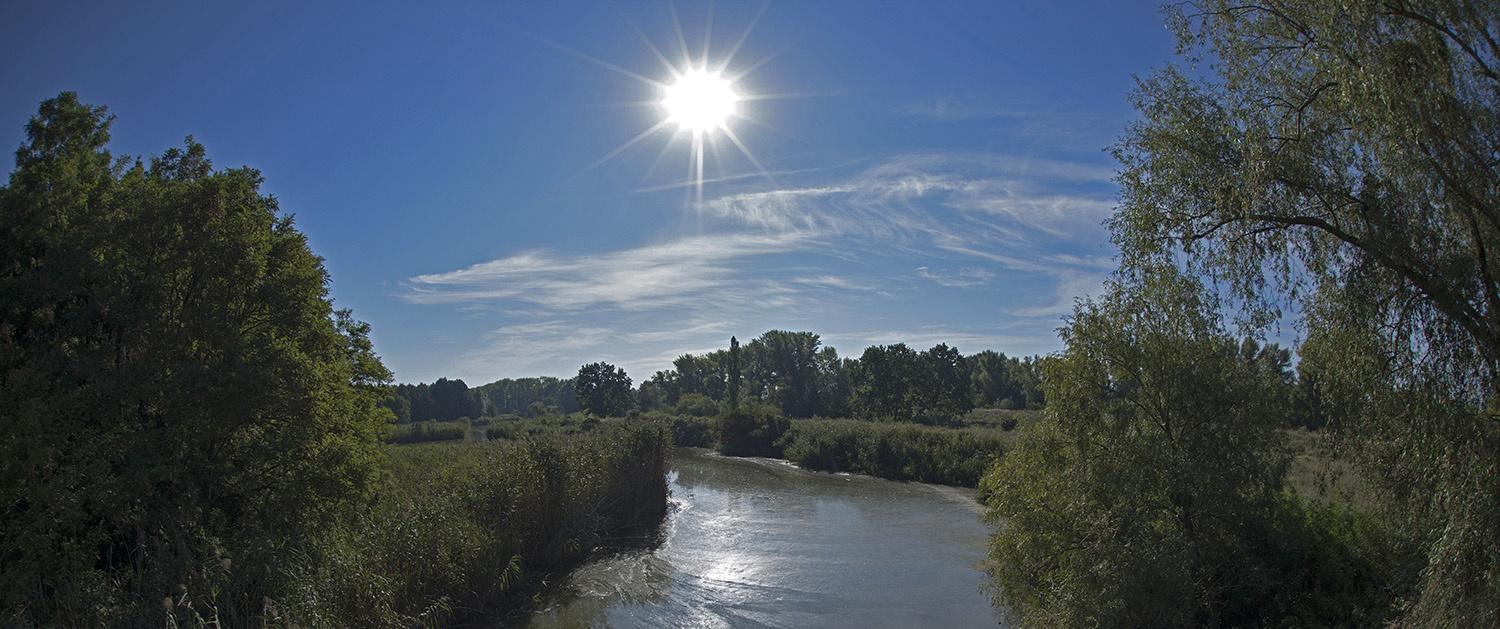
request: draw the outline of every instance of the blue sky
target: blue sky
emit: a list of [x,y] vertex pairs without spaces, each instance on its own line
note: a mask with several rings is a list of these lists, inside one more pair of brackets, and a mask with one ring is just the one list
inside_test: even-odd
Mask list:
[[[836,2],[706,3],[633,0],[617,2],[208,2],[46,2],[7,7],[0,25],[0,145],[19,146],[23,125],[41,101],[67,89],[115,113],[114,154],[157,155],[193,134],[218,167],[253,166],[326,262],[336,303],[372,325],[376,349],[402,383],[459,377],[474,386],[504,377],[571,376],[586,362],[612,361],[640,382],[681,354],[710,351],[773,329],[813,331],[848,357],[873,344],[954,345],[967,354],[989,349],[1025,356],[1059,349],[1056,331],[1077,296],[1097,293],[1115,261],[1103,226],[1116,194],[1107,148],[1134,115],[1127,99],[1134,79],[1169,61],[1175,46],[1153,2]],[[709,63],[722,64],[746,99],[728,126],[743,149],[721,132],[707,134],[700,204],[688,139],[667,126],[630,143],[662,120],[659,85],[684,58],[702,59],[706,36]]]

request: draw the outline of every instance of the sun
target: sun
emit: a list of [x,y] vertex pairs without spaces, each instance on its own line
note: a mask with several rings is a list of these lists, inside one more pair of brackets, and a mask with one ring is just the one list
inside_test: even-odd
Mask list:
[[746,103],[797,96],[791,95],[751,93],[742,88],[741,80],[774,57],[774,53],[733,73],[729,69],[766,7],[754,16],[734,44],[722,55],[711,55],[712,12],[703,33],[701,53],[692,53],[673,4],[668,3],[677,40],[672,59],[636,26],[632,25],[646,47],[661,64],[664,73],[654,78],[552,42],[543,41],[561,50],[628,77],[654,89],[653,99],[628,103],[653,108],[662,115],[657,122],[623,143],[583,170],[587,172],[651,137],[666,133],[667,142],[651,167],[652,171],[672,146],[685,139],[688,149],[687,179],[681,185],[689,191],[688,203],[702,212],[706,158],[713,157],[722,170],[721,141],[731,145],[768,181],[775,183],[771,174],[751,152],[735,127],[741,121],[772,128],[746,110]]
[[712,72],[704,68],[692,68],[675,77],[675,81],[663,87],[661,105],[666,113],[667,122],[676,124],[679,130],[699,134],[727,128],[728,122],[738,114],[738,107],[741,97],[736,91],[732,80],[723,76],[721,72]]

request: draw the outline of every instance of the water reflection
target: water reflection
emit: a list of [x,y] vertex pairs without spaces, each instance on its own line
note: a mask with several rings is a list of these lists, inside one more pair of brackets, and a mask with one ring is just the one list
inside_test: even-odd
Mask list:
[[983,574],[978,571],[988,530],[979,520],[980,507],[965,490],[850,476],[806,472],[779,460],[723,458],[701,450],[682,450],[676,456],[670,478],[674,507],[664,526],[662,543],[654,549],[632,551],[594,561],[578,569],[550,595],[543,609],[524,623],[528,627],[637,626],[749,627],[992,626],[998,619],[981,589]]

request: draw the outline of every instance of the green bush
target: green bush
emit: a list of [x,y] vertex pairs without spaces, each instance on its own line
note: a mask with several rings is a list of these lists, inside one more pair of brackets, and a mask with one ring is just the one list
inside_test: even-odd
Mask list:
[[687,415],[699,417],[711,417],[716,415],[720,412],[719,403],[705,395],[697,393],[688,393],[682,397],[674,407],[675,413],[679,415]]
[[805,468],[866,474],[893,479],[973,487],[1003,451],[1001,436],[993,431],[942,428],[903,423],[874,422],[845,419],[831,419],[795,420],[779,441],[785,458]]
[[679,415],[669,416],[663,413],[654,412],[647,415],[648,418],[665,423],[672,437],[674,445],[681,447],[694,447],[711,448],[716,446],[718,424],[713,418],[687,415]]
[[756,456],[777,458],[783,454],[779,441],[790,425],[790,420],[769,406],[758,405],[744,407],[719,417],[719,452],[731,456]]

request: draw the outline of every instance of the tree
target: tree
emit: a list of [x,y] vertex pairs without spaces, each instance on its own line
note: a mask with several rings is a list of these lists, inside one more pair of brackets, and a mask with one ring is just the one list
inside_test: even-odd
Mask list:
[[870,417],[885,417],[898,421],[911,421],[914,415],[910,395],[919,378],[922,367],[920,356],[903,343],[887,346],[879,345],[866,348],[859,361],[853,380],[857,389],[858,403],[862,411]]
[[581,366],[575,382],[579,406],[582,412],[602,417],[623,417],[634,405],[631,380],[625,372],[608,363],[599,362]]
[[741,375],[741,357],[740,346],[736,337],[731,336],[730,355],[727,404],[730,412],[737,411],[740,403]]
[[919,405],[922,413],[929,416],[934,421],[947,421],[965,414],[974,408],[970,384],[970,374],[967,362],[956,348],[951,348],[944,344],[940,344],[926,351],[922,356],[925,369],[919,387]]
[[112,117],[67,92],[45,102],[26,127],[28,140],[16,153],[16,168],[0,195],[0,506],[0,612],[8,625],[162,625],[162,596],[179,594],[211,618],[211,608],[253,616],[277,576],[269,548],[303,548],[314,532],[348,513],[375,480],[381,435],[392,416],[381,406],[390,376],[369,345],[368,326],[331,307],[327,272],[273,198],[259,193],[260,173],[248,168],[214,171],[203,147],[192,140],[151,160],[113,159],[106,149]]
[[1219,325],[1214,299],[1197,284],[1167,269],[1130,284],[1117,283],[1100,302],[1080,302],[1062,335],[1067,347],[1046,365],[1049,403],[1042,420],[985,477],[980,491],[987,496],[988,518],[999,527],[992,540],[992,569],[1006,604],[1014,613],[1046,626],[1202,626],[1267,624],[1256,615],[1278,580],[1264,547],[1288,460],[1277,429],[1282,421],[1268,396],[1265,373],[1239,356],[1239,344]]
[[1404,0],[1346,3],[1204,1],[1173,10],[1170,21],[1190,62],[1205,54],[1213,58],[1212,74],[1200,77],[1170,67],[1141,82],[1134,98],[1141,115],[1114,150],[1121,163],[1122,205],[1110,225],[1126,265],[1141,267],[1181,253],[1188,268],[1228,288],[1242,301],[1248,325],[1263,326],[1294,305],[1311,340],[1303,349],[1326,367],[1321,391],[1346,404],[1331,427],[1355,444],[1413,530],[1426,531],[1429,562],[1423,594],[1410,609],[1410,623],[1494,624],[1500,596],[1500,523],[1499,443],[1500,347],[1500,146],[1500,7],[1485,1]]
[[400,423],[409,423],[411,420],[411,404],[408,399],[399,395],[392,393],[387,399],[381,402],[382,405],[393,413],[395,422]]
[[750,342],[745,349],[750,356],[749,378],[762,388],[760,398],[780,408],[789,417],[810,417],[822,410],[819,404],[820,394],[818,386],[818,355],[820,340],[817,334],[806,332],[790,332],[773,330]]
[[441,421],[454,421],[462,417],[474,418],[483,414],[484,401],[481,393],[469,389],[462,379],[451,380],[440,378],[429,387],[433,408],[429,418]]

